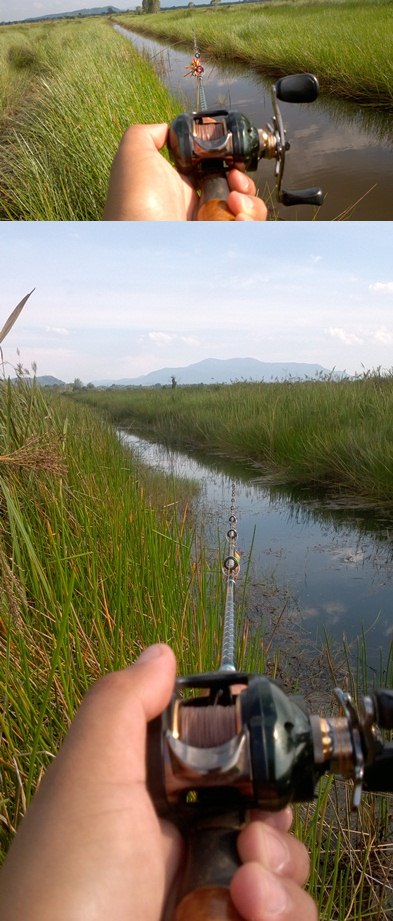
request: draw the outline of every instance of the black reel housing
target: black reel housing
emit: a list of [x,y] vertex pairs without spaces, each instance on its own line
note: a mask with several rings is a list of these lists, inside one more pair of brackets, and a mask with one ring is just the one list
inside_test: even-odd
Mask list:
[[[178,116],[171,125],[169,130],[168,147],[174,159],[177,169],[185,175],[189,175],[198,170],[203,172],[208,161],[217,169],[217,161],[227,169],[233,167],[235,163],[242,164],[248,170],[253,171],[257,169],[259,157],[259,137],[257,129],[251,124],[247,117],[236,111],[221,109],[215,109],[192,114],[184,113]],[[206,118],[218,120],[222,127],[222,136],[218,141],[199,138],[196,142],[195,133],[196,126],[204,124]]]
[[[326,771],[354,780],[353,805],[359,806],[362,787],[369,791],[393,792],[393,744],[385,742],[380,731],[393,729],[393,690],[376,691],[361,700],[362,711],[360,717],[349,695],[336,690],[341,710],[340,717],[325,718],[309,714],[304,700],[297,696],[289,696],[273,681],[265,677],[227,670],[178,679],[170,705],[161,716],[149,724],[147,755],[148,787],[158,813],[169,818],[182,829],[201,817],[213,817],[235,809],[241,811],[256,808],[272,811],[281,809],[291,802],[313,801],[316,783]],[[180,696],[184,691],[200,692],[191,696]]]
[[251,757],[253,793],[257,807],[269,810],[280,810],[291,801],[298,802],[312,800],[318,776],[314,762],[313,738],[305,701],[299,697],[287,696],[276,683],[264,677],[255,677],[250,680],[247,691],[241,695],[241,710],[243,721],[249,732]]

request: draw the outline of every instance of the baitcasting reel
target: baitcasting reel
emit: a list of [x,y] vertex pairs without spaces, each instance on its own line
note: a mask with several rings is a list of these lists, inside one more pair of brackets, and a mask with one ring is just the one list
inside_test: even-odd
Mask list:
[[[315,784],[326,771],[353,780],[353,806],[358,808],[362,791],[393,792],[393,743],[385,742],[380,729],[393,730],[393,691],[378,690],[363,698],[358,713],[349,695],[339,690],[335,691],[341,710],[341,716],[327,718],[308,713],[305,702],[299,697],[286,695],[275,682],[265,677],[223,671],[178,679],[171,703],[162,716],[150,724],[148,748],[148,784],[157,812],[184,828],[200,816],[214,816],[233,810],[263,809],[271,811],[281,809],[290,802],[311,801],[314,797]],[[182,690],[201,692],[196,696],[180,698]],[[236,694],[232,689],[245,686]]]
[[[311,74],[306,73],[282,77],[272,87],[272,97],[273,111],[272,122],[262,129],[255,128],[245,116],[238,112],[224,109],[210,110],[181,114],[174,120],[169,131],[168,147],[178,171],[192,179],[204,192],[204,186],[219,176],[224,177],[228,170],[235,167],[251,171],[256,170],[260,158],[275,159],[276,195],[279,202],[286,206],[305,204],[319,206],[323,204],[323,194],[319,187],[288,191],[282,190],[282,184],[286,152],[290,149],[277,100],[293,103],[313,102],[320,92],[317,78]],[[204,195],[204,201],[223,196],[210,188]]]

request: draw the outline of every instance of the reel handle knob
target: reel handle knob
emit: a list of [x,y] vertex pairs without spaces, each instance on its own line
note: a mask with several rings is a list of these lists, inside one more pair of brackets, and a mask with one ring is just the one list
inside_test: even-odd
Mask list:
[[363,783],[364,790],[371,792],[376,792],[393,793],[393,743],[387,743],[384,748],[381,754],[377,755],[373,762],[373,764],[365,768]]
[[216,173],[208,174],[203,176],[200,183],[202,192],[197,215],[197,221],[234,221],[235,217],[228,207],[226,203],[229,193],[228,185],[224,175]]
[[303,204],[308,205],[313,205],[318,207],[322,205],[324,197],[321,189],[314,187],[308,189],[292,190],[282,190],[279,197],[280,202],[285,206],[290,206]]
[[380,689],[375,691],[371,695],[375,708],[375,712],[378,724],[382,729],[391,730],[393,729],[393,690]]

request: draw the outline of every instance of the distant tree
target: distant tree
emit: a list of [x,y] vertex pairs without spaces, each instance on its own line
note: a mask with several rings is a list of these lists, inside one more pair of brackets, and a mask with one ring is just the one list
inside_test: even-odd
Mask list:
[[137,6],[135,10],[135,11],[137,15],[141,15],[143,13],[143,9],[142,6]]
[[171,386],[173,390],[177,385],[177,381],[175,376],[173,374],[171,377]]
[[83,386],[83,384],[81,380],[77,378],[73,381],[72,389],[75,391],[80,390],[81,390]]
[[142,0],[142,8],[144,13],[155,13],[159,12],[160,8],[160,0]]

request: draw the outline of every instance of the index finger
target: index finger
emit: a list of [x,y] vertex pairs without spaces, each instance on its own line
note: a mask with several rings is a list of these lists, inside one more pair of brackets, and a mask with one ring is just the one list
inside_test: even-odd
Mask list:
[[254,182],[248,174],[238,169],[233,169],[228,171],[226,178],[227,178],[228,185],[231,191],[235,191],[243,193],[243,194],[255,196],[257,193],[256,186]]

